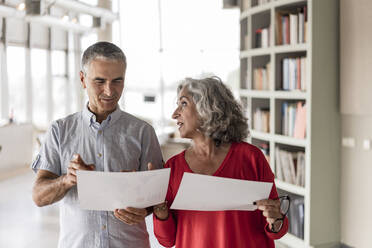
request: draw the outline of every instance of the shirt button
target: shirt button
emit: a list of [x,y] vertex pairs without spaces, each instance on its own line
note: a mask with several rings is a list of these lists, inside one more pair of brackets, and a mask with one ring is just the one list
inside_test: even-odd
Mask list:
[[102,228],[102,230],[105,230],[106,229],[106,225],[103,225]]
[[100,153],[97,154],[99,155],[97,156],[102,157],[102,154]]

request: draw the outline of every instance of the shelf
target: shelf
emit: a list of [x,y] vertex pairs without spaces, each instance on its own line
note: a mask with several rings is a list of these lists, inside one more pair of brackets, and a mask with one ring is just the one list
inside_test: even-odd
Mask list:
[[275,91],[274,96],[277,99],[289,99],[302,100],[306,100],[307,96],[307,92],[297,91]]
[[299,139],[283,135],[275,134],[274,136],[274,140],[276,143],[285,144],[301,147],[307,148],[306,147],[307,142],[306,138],[304,139]]
[[281,189],[290,193],[296,194],[298,195],[305,196],[306,192],[304,187],[299,186],[284,182],[280,180],[276,179],[275,180],[276,188]]
[[253,138],[262,140],[266,141],[270,141],[272,138],[273,137],[272,134],[268,133],[266,133],[254,130],[250,130],[250,136]]
[[303,248],[307,248],[306,244],[305,244],[304,240],[301,239],[292,234],[288,233],[287,234],[282,237],[282,238],[275,242],[277,242],[285,245],[289,245],[290,247]]
[[241,89],[240,92],[240,96],[243,96],[255,98],[269,98],[275,95],[273,91],[257,90],[253,90]]
[[296,100],[306,100],[307,96],[307,92],[295,91],[275,91],[259,90],[255,90],[241,89],[240,92],[240,96],[250,97],[255,98],[265,98],[269,99],[270,98]]
[[247,50],[241,51],[240,55],[240,59],[245,58],[257,56],[269,55],[272,53],[279,54],[284,53],[288,53],[305,52],[308,50],[309,46],[306,42],[302,44],[282,45],[274,46],[266,48],[254,48]]
[[254,56],[259,56],[270,55],[273,49],[272,47],[267,47],[269,48],[255,48],[247,50],[241,51],[240,56],[240,58],[246,58]]
[[303,44],[299,44],[281,45],[277,45],[274,47],[275,53],[287,53],[300,52],[307,51],[309,46],[307,43],[301,43]]

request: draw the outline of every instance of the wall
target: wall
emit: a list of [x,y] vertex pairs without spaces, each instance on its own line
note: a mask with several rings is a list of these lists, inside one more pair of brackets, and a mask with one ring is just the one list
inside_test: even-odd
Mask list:
[[[370,215],[372,208],[372,199],[371,195],[372,183],[371,177],[372,171],[372,150],[365,150],[362,142],[366,139],[372,139],[372,60],[372,47],[371,43],[372,35],[372,1],[368,0],[340,0],[340,58],[341,106],[342,120],[341,124],[342,128],[342,139],[351,138],[351,140],[342,146],[341,155],[341,184],[340,188],[341,230],[341,242],[351,247],[364,248],[368,248],[372,247],[372,218]],[[353,140],[356,142],[353,146]]]
[[372,247],[372,219],[371,215],[372,205],[372,196],[371,198],[372,182],[371,178],[372,172],[372,150],[364,150],[362,146],[363,140],[367,138],[372,139],[372,116],[367,117],[347,115],[342,115],[342,137],[354,137],[356,141],[354,148],[350,147],[342,147],[341,154],[341,200],[340,204],[341,212],[341,242],[350,246],[360,248],[368,248]]

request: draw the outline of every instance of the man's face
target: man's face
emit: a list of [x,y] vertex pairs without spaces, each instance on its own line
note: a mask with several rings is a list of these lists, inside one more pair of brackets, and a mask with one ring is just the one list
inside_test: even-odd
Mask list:
[[115,60],[93,59],[88,66],[86,73],[80,72],[80,77],[83,88],[86,88],[87,90],[89,101],[89,109],[98,116],[103,116],[105,117],[116,109],[117,104],[121,96],[124,86],[124,81],[126,66],[122,61]]

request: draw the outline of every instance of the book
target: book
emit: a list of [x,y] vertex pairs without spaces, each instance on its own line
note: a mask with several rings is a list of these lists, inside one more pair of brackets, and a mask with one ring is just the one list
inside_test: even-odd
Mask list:
[[289,44],[297,44],[298,42],[298,15],[296,13],[293,13],[289,14],[290,30],[289,31],[290,40]]
[[280,160],[281,162],[280,155],[280,150],[277,146],[275,149],[275,171],[277,179],[282,180],[280,181],[284,181],[284,179],[281,165]]
[[302,102],[298,102],[297,105],[296,109],[296,113],[294,127],[293,137],[296,138],[300,139],[304,139],[306,135],[306,107],[305,103],[303,106]]

